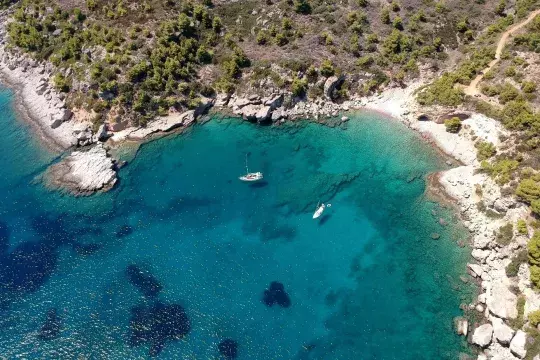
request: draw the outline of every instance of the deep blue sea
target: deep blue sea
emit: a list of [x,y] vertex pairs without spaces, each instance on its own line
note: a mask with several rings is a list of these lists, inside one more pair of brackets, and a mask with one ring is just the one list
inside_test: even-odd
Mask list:
[[[236,119],[217,117],[180,135],[173,135],[141,146],[136,157],[119,172],[120,183],[110,192],[89,197],[76,198],[47,190],[38,178],[57,155],[45,150],[34,138],[30,128],[14,116],[11,92],[0,90],[0,307],[0,357],[36,359],[186,359],[454,359],[468,347],[452,330],[452,318],[461,314],[458,306],[472,298],[474,289],[458,278],[465,273],[469,250],[456,245],[468,236],[450,212],[424,195],[426,174],[446,168],[443,160],[415,134],[397,122],[374,114],[355,114],[345,127],[332,128],[306,122],[278,127],[261,127]],[[264,172],[265,182],[250,185],[237,180],[245,171],[246,153],[251,170]],[[311,218],[318,201],[332,204],[318,221]],[[433,233],[441,234],[438,240],[431,239]]]

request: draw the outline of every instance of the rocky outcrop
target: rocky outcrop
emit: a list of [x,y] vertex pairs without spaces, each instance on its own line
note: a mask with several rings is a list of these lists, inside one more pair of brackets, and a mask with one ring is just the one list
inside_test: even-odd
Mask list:
[[508,346],[513,337],[515,332],[512,328],[505,324],[503,320],[496,317],[492,317],[491,321],[493,326],[494,336],[497,341],[502,345]]
[[509,290],[507,286],[500,280],[495,280],[488,288],[486,294],[486,303],[490,312],[496,316],[503,319],[513,319],[517,317],[517,296]]
[[493,329],[492,325],[488,323],[480,326],[474,330],[472,338],[472,343],[481,347],[485,347],[489,345],[491,342],[493,333]]
[[526,350],[526,346],[527,336],[525,332],[521,330],[518,330],[515,335],[510,344],[510,349],[512,353],[516,356],[521,359],[525,357],[527,352]]
[[97,145],[87,151],[75,151],[58,163],[51,166],[47,171],[44,178],[50,187],[62,189],[76,195],[89,195],[97,191],[104,191],[113,187],[117,180],[114,160],[108,156],[106,151],[102,145]]
[[345,75],[341,75],[339,76],[332,76],[328,78],[327,79],[324,84],[324,94],[325,98],[329,100],[333,100],[335,97],[335,92],[338,87],[343,83],[345,79]]

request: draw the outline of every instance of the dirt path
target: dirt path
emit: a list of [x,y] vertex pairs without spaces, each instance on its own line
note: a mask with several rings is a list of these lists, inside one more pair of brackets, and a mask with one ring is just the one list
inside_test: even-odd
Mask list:
[[495,55],[495,59],[490,62],[487,68],[486,68],[472,81],[468,87],[464,88],[464,93],[467,95],[474,96],[480,93],[477,87],[479,83],[483,78],[485,73],[486,73],[490,70],[500,61],[500,57],[505,46],[509,38],[512,34],[528,24],[538,15],[540,15],[540,9],[534,11],[524,20],[522,22],[515,25],[503,33],[501,38],[498,43]]

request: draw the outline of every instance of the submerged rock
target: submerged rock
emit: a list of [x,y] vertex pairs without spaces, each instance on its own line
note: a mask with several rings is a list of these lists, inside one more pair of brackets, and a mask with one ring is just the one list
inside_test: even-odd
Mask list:
[[113,159],[107,156],[107,152],[100,144],[87,151],[75,151],[60,162],[51,166],[47,171],[46,178],[49,184],[54,187],[64,189],[76,195],[89,195],[99,190],[106,191],[113,187],[117,180]]
[[61,322],[59,317],[58,317],[56,309],[53,308],[48,310],[45,321],[40,330],[38,337],[42,340],[51,340],[57,337],[60,332],[61,328]]
[[235,341],[231,339],[226,339],[224,340],[218,344],[218,349],[221,355],[223,355],[227,360],[232,359],[236,359],[238,355],[238,343]]
[[157,301],[152,307],[136,306],[131,309],[130,330],[130,346],[138,346],[144,343],[150,343],[150,356],[156,356],[161,352],[166,342],[181,339],[190,331],[191,324],[183,308],[177,304],[165,304]]
[[287,293],[285,292],[283,284],[275,281],[270,284],[270,288],[264,291],[263,302],[269,307],[274,306],[272,305],[277,304],[282,307],[286,308],[290,307],[291,303],[290,299]]
[[468,320],[462,317],[458,317],[454,318],[454,324],[456,332],[458,335],[462,335],[466,337],[468,333]]
[[126,275],[131,283],[141,291],[145,296],[149,297],[153,297],[157,296],[162,289],[162,285],[152,274],[145,272],[137,266],[132,264],[127,267],[126,271]]

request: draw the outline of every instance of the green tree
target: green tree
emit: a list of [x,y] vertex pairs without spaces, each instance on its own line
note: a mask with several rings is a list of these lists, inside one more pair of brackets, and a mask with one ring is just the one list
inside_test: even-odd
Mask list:
[[396,16],[393,21],[393,27],[399,30],[403,30],[403,22],[400,16]]
[[294,7],[296,12],[300,14],[310,14],[312,10],[311,3],[310,5],[309,0],[295,0],[294,3]]
[[506,5],[506,0],[500,0],[495,10],[495,13],[501,16],[503,16],[505,11]]
[[293,95],[297,97],[301,97],[305,96],[307,89],[307,81],[299,78],[295,77],[292,82],[291,89]]
[[536,266],[540,265],[540,233],[539,231],[535,231],[533,235],[529,241],[527,245],[528,253],[528,259],[530,264]]
[[390,24],[391,21],[390,16],[390,10],[386,7],[384,8],[383,8],[380,15],[381,19],[381,21],[385,24]]
[[540,310],[536,310],[531,312],[528,314],[528,319],[531,325],[536,328],[540,323]]
[[57,73],[54,77],[53,79],[53,83],[55,87],[56,90],[62,92],[66,93],[69,92],[70,88],[70,83],[68,79],[62,74],[61,73]]
[[457,117],[452,117],[452,118],[445,120],[444,124],[446,128],[446,131],[452,133],[458,133],[461,128],[461,120]]
[[479,141],[474,145],[477,149],[477,156],[478,160],[486,160],[490,158],[495,155],[496,151],[496,149],[494,145],[490,142]]
[[517,222],[517,230],[519,234],[524,235],[528,235],[528,230],[526,221],[522,219],[519,219]]
[[331,61],[328,59],[326,59],[322,61],[319,71],[322,76],[329,77],[335,74],[335,70],[333,65]]
[[530,203],[535,200],[540,200],[540,186],[535,180],[531,179],[522,179],[518,185],[516,189],[516,195],[525,202]]

